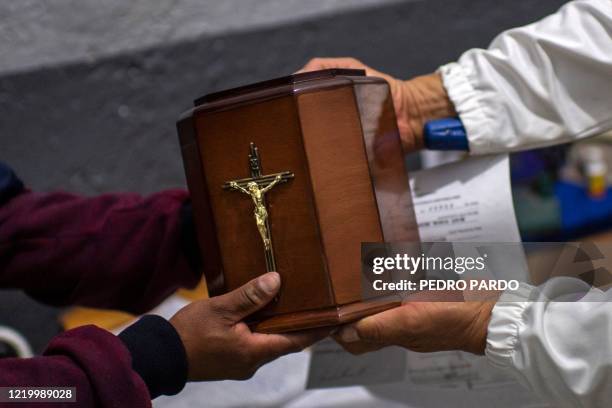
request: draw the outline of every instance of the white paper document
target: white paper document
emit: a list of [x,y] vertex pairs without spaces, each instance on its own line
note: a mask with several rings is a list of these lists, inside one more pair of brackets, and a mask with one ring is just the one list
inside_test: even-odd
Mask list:
[[451,242],[520,242],[520,237],[513,206],[509,169],[509,160],[507,155],[492,155],[472,158],[412,173],[410,179],[414,209],[418,224],[421,241],[428,242],[446,241]]

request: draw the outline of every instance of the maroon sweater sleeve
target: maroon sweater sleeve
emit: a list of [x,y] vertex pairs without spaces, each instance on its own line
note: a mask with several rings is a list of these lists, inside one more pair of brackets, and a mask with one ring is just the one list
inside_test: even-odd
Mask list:
[[[20,288],[41,301],[55,305],[76,304],[97,307],[115,308],[140,313],[150,309],[179,287],[192,287],[200,280],[199,256],[197,252],[188,196],[185,191],[167,191],[144,198],[135,194],[110,194],[89,198],[67,193],[33,193],[26,190],[10,169],[0,163],[0,288]],[[69,331],[53,338],[42,356],[29,359],[0,359],[0,386],[68,386],[77,388],[77,404],[69,403],[65,406],[92,407],[150,407],[150,397],[179,392],[186,380],[186,358],[180,337],[168,322],[158,317],[150,316],[142,319],[117,337],[99,328],[88,326]]]
[[22,403],[14,405],[21,407],[59,407],[125,407],[138,408],[151,406],[149,392],[143,380],[131,367],[132,362],[129,351],[118,338],[107,332],[94,326],[84,326],[64,333],[55,337],[49,344],[43,356],[26,359],[9,358],[0,360],[0,386],[76,387],[76,402],[39,404],[41,403]]
[[0,287],[24,289],[31,296],[48,304],[59,305],[76,304],[94,307],[114,308],[136,313],[146,312],[180,287],[194,287],[202,275],[191,266],[185,250],[191,244],[185,240],[185,225],[181,221],[181,211],[188,199],[187,191],[169,190],[144,198],[136,194],[108,194],[89,198],[67,193],[36,193],[24,191],[0,206]]

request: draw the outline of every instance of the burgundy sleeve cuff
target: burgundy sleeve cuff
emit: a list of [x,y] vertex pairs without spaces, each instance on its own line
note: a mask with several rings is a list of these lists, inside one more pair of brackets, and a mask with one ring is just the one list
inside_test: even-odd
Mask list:
[[160,395],[175,395],[183,389],[187,380],[188,366],[186,353],[181,338],[173,326],[165,319],[156,315],[146,315],[118,335],[130,352],[132,357],[132,368],[139,374],[146,384],[152,399]]

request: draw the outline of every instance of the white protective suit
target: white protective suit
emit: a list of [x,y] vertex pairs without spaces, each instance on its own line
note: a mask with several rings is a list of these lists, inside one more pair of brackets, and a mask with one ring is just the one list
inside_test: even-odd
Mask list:
[[[466,129],[472,155],[534,148],[576,140],[612,129],[612,0],[579,0],[568,3],[556,13],[530,25],[504,32],[495,39],[487,50],[473,49],[463,54],[458,61],[439,68],[445,87]],[[537,302],[507,301],[513,294],[509,292],[504,294],[493,310],[488,330],[486,356],[493,365],[511,371],[520,381],[557,406],[612,407],[612,289],[606,293],[593,288],[588,295],[590,301],[570,302],[541,301]],[[548,282],[542,290],[543,299],[553,299],[585,290],[585,283],[573,278],[557,278]]]

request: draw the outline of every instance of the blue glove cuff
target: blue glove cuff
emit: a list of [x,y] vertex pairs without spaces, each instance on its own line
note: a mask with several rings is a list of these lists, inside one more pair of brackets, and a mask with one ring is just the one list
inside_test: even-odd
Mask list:
[[469,145],[467,137],[467,133],[460,119],[458,118],[446,118],[427,122],[424,126],[424,140],[426,148],[432,150],[456,150],[469,151]]

